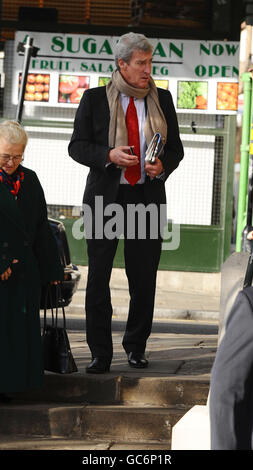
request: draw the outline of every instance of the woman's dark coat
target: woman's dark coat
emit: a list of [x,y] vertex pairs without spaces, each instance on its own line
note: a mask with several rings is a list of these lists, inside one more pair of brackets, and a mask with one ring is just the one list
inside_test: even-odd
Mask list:
[[[0,392],[16,392],[41,386],[43,382],[43,368],[39,310],[41,285],[51,280],[63,280],[63,270],[60,263],[56,241],[48,223],[46,204],[42,188],[35,172],[23,167],[24,178],[16,201],[4,184],[0,184],[0,275],[10,266],[13,272],[9,279],[5,281],[0,280]],[[18,259],[18,264],[12,264],[13,259]]]

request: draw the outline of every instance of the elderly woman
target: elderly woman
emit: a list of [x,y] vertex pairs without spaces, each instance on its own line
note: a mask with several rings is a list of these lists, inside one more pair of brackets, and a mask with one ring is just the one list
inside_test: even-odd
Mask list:
[[27,135],[23,128],[15,121],[6,121],[0,124],[0,369],[1,373],[0,386],[0,402],[8,399],[8,394],[42,386],[43,382],[43,367],[39,312],[40,306],[40,295],[41,285],[51,282],[57,282],[63,279],[63,271],[58,254],[56,242],[48,223],[46,204],[43,191],[35,172],[22,166],[23,155],[27,142]]

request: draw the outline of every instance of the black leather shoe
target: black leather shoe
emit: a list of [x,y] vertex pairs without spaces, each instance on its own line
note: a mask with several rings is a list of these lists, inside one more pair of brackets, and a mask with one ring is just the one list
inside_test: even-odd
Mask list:
[[110,361],[100,357],[95,357],[91,362],[86,368],[86,372],[89,373],[100,374],[104,373],[109,372],[110,368]]
[[144,368],[148,367],[148,361],[145,357],[145,354],[143,353],[137,353],[132,352],[128,353],[128,362],[131,367],[138,368]]

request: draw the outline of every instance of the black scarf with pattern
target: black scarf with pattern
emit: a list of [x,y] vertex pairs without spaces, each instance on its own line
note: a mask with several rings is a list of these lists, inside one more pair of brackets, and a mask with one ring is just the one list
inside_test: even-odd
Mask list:
[[11,193],[16,198],[20,188],[21,184],[21,183],[24,179],[24,173],[21,166],[19,166],[17,170],[11,175],[8,175],[1,167],[0,170],[0,183],[1,183],[5,184]]

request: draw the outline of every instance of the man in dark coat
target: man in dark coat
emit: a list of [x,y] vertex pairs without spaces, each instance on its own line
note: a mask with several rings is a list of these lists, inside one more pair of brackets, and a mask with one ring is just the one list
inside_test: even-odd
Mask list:
[[253,450],[253,401],[252,397],[253,387],[253,341],[252,337],[253,321],[253,287],[250,286],[245,288],[238,293],[227,319],[225,327],[225,331],[218,348],[211,374],[210,389],[210,413],[211,435],[211,450]]
[[[109,371],[113,353],[111,330],[111,322],[112,310],[109,285],[110,276],[119,236],[109,236],[104,229],[103,237],[96,235],[96,222],[106,228],[110,204],[117,204],[122,208],[124,216],[124,247],[126,273],[129,281],[130,302],[128,319],[123,344],[130,366],[139,368],[147,367],[148,362],[144,354],[147,340],[151,332],[154,304],[156,277],[161,251],[162,237],[160,233],[155,237],[151,236],[152,226],[158,222],[149,219],[145,212],[146,236],[137,236],[143,227],[141,223],[133,229],[128,217],[128,209],[133,205],[142,205],[146,210],[151,203],[158,209],[166,203],[166,199],[164,183],[183,157],[183,150],[179,134],[177,119],[170,92],[162,89],[157,89],[151,77],[152,47],[146,37],[132,32],[121,37],[116,46],[115,55],[117,69],[106,87],[96,88],[85,91],[76,114],[73,133],[69,146],[69,155],[79,163],[90,167],[83,199],[85,224],[89,222],[85,213],[88,206],[92,211],[92,236],[87,238],[89,269],[86,293],[86,318],[87,340],[93,358],[86,370],[90,373],[101,373]],[[145,162],[145,152],[156,131],[162,135],[162,150],[153,164]],[[95,210],[102,199],[102,214]],[[132,145],[133,149],[132,155],[129,151]],[[146,223],[150,222],[149,230]],[[129,232],[135,236],[128,236]]]
[[48,223],[46,203],[43,191],[35,172],[20,165],[27,140],[26,133],[17,122],[7,121],[0,125],[0,271],[0,360],[1,368],[0,393],[11,393],[42,386],[43,382],[43,364],[39,314],[41,285],[51,281],[62,280],[64,275],[60,261],[56,241]]

